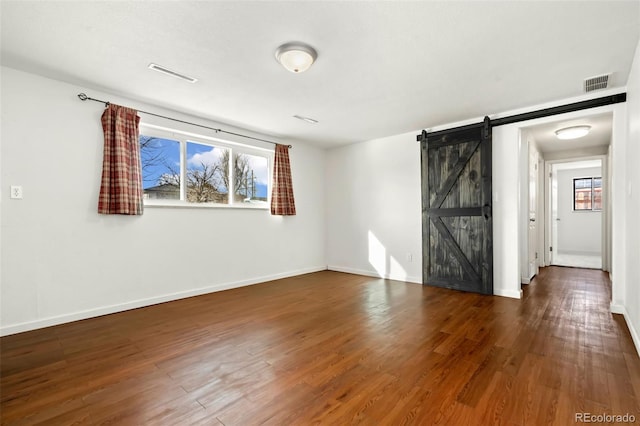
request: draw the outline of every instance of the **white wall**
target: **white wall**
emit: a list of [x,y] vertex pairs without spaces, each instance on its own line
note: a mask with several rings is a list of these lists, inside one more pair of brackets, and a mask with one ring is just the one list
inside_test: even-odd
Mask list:
[[[1,192],[1,334],[7,334],[172,299],[326,268],[325,254],[324,185],[325,151],[299,143],[293,143],[291,161],[298,216],[273,218],[267,210],[180,208],[146,208],[143,217],[102,216],[96,213],[102,161],[101,103],[79,101],[76,95],[82,91],[97,98],[230,130],[235,129],[130,100],[3,67],[1,77],[2,102]],[[9,200],[9,185],[23,185],[24,200]],[[170,127],[175,123],[163,121],[163,125]]]
[[640,85],[640,41],[636,48],[634,59],[628,82],[627,93],[628,114],[627,118],[628,132],[627,136],[628,140],[626,156],[626,181],[621,190],[626,196],[626,219],[625,226],[627,263],[626,261],[626,272],[627,282],[624,301],[626,318],[637,348],[640,353],[640,339],[639,335],[640,329],[640,223],[638,219],[640,215]]
[[416,132],[399,135],[333,149],[328,152],[326,176],[327,194],[327,258],[330,269],[416,282],[422,282],[421,261],[422,236],[421,231],[420,145],[415,138]]
[[602,213],[598,211],[573,211],[573,179],[585,177],[602,177],[602,167],[593,168],[567,169],[557,171],[558,193],[558,217],[561,221],[557,224],[558,232],[558,243],[554,250],[559,253],[574,254],[601,255],[602,249]]
[[611,146],[611,178],[610,182],[611,188],[610,192],[612,213],[611,218],[611,264],[610,275],[612,282],[612,311],[620,313],[624,309],[627,280],[627,263],[636,261],[627,257],[626,242],[627,235],[626,222],[626,214],[627,196],[625,188],[628,186],[626,169],[628,138],[627,111],[627,103],[624,103],[624,111],[620,105],[620,113],[614,113],[613,118]]
[[527,150],[525,141],[521,139],[520,129],[515,125],[507,125],[493,128],[492,184],[493,200],[493,236],[494,258],[494,294],[516,298],[520,298],[522,294],[520,282],[520,259],[519,252],[521,237],[521,231],[519,225],[519,219],[521,215],[520,197],[519,160],[521,150]]

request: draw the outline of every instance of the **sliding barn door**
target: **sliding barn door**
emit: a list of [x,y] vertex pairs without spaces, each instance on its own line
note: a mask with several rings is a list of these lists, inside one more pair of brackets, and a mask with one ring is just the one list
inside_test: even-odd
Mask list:
[[445,131],[431,133],[423,132],[421,141],[423,250],[423,284],[485,294],[493,294],[492,240],[491,189],[491,129],[489,117],[483,123]]

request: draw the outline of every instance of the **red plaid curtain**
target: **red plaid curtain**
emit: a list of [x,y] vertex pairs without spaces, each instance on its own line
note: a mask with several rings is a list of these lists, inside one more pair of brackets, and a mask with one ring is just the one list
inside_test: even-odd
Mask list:
[[295,203],[294,198],[289,158],[288,146],[284,145],[276,144],[271,203],[271,215],[296,215]]
[[104,147],[102,176],[98,208],[98,213],[107,214],[142,215],[143,211],[143,196],[138,124],[140,119],[136,110],[109,103],[102,116],[102,124],[104,135]]

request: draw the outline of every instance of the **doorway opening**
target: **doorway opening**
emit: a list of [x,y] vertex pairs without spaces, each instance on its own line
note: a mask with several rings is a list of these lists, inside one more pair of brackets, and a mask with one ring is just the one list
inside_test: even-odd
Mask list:
[[565,266],[595,269],[602,269],[603,213],[603,170],[601,158],[588,160],[554,163],[550,163],[551,173],[551,232],[550,265]]
[[[552,265],[609,270],[610,258],[610,205],[608,196],[610,179],[610,146],[612,135],[613,116],[612,112],[598,113],[588,112],[578,116],[521,128],[520,141],[520,168],[521,172],[520,221],[521,243],[520,247],[521,283],[528,284],[538,272],[540,267]],[[579,125],[590,126],[590,132],[584,137],[568,140],[557,139],[555,132],[560,129]]]

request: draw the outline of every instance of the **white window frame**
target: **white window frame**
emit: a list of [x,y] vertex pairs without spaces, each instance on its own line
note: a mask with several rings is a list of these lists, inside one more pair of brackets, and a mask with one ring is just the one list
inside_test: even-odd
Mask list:
[[[201,208],[269,210],[271,202],[271,192],[274,157],[273,150],[240,143],[228,140],[163,127],[144,123],[140,123],[139,128],[140,135],[158,137],[180,142],[180,200],[160,199],[143,199],[145,207]],[[263,157],[267,159],[268,176],[267,189],[267,200],[265,204],[235,203],[233,193],[235,186],[233,171],[233,164],[229,165],[230,174],[229,179],[230,184],[228,200],[228,204],[216,203],[191,203],[186,200],[186,180],[187,142],[191,142],[230,150],[229,160],[232,164],[234,152]]]
[[[600,179],[601,183],[601,193],[603,189],[603,180],[602,176],[586,176],[584,177],[577,177],[572,179],[572,211],[577,213],[600,212],[602,211],[602,208],[598,209],[594,208],[595,204],[595,192],[593,184],[595,179]],[[575,197],[576,195],[576,188],[575,184],[576,180],[586,180],[591,179],[591,209],[576,209]]]

